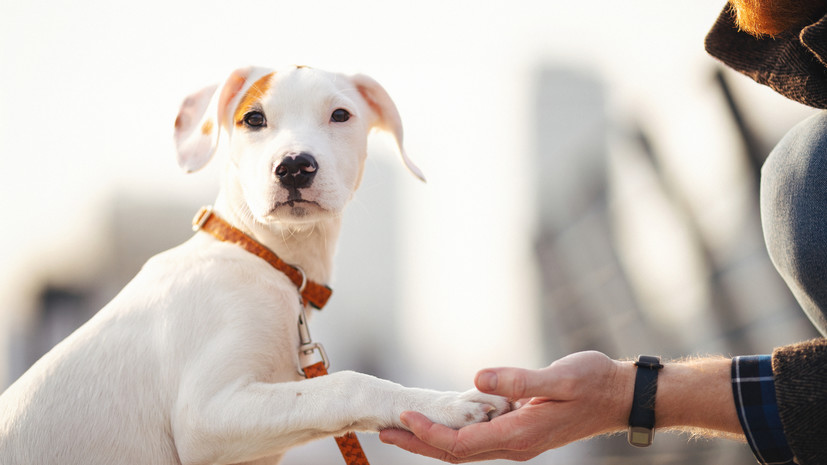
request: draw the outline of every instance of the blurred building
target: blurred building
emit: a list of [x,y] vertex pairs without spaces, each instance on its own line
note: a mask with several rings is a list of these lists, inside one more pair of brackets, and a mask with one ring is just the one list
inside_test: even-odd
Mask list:
[[[52,257],[52,261],[35,275],[35,295],[28,308],[5,309],[22,315],[23,326],[19,328],[0,328],[10,333],[9,344],[0,354],[8,358],[8,372],[5,377],[10,383],[19,377],[33,363],[97,312],[137,273],[148,258],[183,241],[191,235],[190,220],[195,208],[174,202],[154,203],[127,196],[115,196],[107,207],[106,221],[98,230],[100,235],[89,240],[94,243],[97,254],[86,261],[77,263],[61,263],[71,260],[72,254]],[[53,269],[70,269],[74,272],[55,275]]]
[[626,353],[622,335],[638,329],[635,324],[639,318],[635,298],[623,272],[614,247],[609,206],[608,165],[608,143],[610,124],[607,114],[607,98],[603,85],[596,77],[569,69],[547,68],[539,72],[536,82],[536,105],[534,109],[536,128],[538,207],[537,257],[541,273],[541,299],[546,360],[554,360],[566,354],[585,349],[599,350],[612,355]]

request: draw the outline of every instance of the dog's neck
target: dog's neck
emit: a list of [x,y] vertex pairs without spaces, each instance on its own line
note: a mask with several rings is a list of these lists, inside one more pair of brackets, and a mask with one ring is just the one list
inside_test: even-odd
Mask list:
[[222,188],[214,205],[214,211],[231,224],[274,252],[286,263],[302,268],[309,279],[322,283],[329,283],[332,272],[332,260],[341,225],[340,216],[335,216],[315,223],[298,225],[286,223],[275,223],[265,224],[255,220],[249,210],[237,207],[239,203],[232,194]]

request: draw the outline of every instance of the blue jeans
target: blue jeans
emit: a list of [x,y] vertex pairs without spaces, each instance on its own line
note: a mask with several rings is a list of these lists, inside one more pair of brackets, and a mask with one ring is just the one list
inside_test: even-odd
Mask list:
[[827,111],[823,111],[804,120],[789,131],[773,150],[762,168],[761,189],[760,195],[762,223],[766,244],[772,261],[809,318],[822,335],[827,336]]

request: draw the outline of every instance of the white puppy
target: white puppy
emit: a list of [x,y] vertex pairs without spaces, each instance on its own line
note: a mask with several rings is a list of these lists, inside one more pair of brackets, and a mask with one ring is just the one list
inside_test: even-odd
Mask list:
[[[295,282],[260,258],[236,245],[199,231],[192,239],[149,260],[137,276],[92,319],[49,352],[0,396],[0,463],[7,465],[38,464],[139,464],[276,463],[287,449],[315,439],[352,431],[376,431],[390,427],[400,428],[399,415],[404,410],[418,410],[435,421],[454,427],[486,420],[510,409],[507,400],[470,391],[461,394],[408,388],[363,374],[345,371],[307,380],[297,373],[300,341],[298,321],[303,309]],[[303,270],[308,280],[327,284],[342,211],[362,179],[368,133],[375,127],[393,133],[408,169],[422,177],[402,150],[402,129],[397,110],[385,90],[369,77],[339,75],[299,66],[277,71],[249,68],[234,71],[223,86],[204,89],[185,100],[175,125],[179,164],[188,171],[198,170],[213,157],[221,130],[227,132],[229,155],[214,212],[276,253],[282,260]]]

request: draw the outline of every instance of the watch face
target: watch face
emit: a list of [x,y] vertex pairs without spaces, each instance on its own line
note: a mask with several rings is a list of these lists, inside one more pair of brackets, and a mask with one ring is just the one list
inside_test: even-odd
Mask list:
[[641,427],[630,427],[628,433],[628,441],[631,445],[639,447],[646,447],[652,444],[654,434],[654,430],[652,429]]

